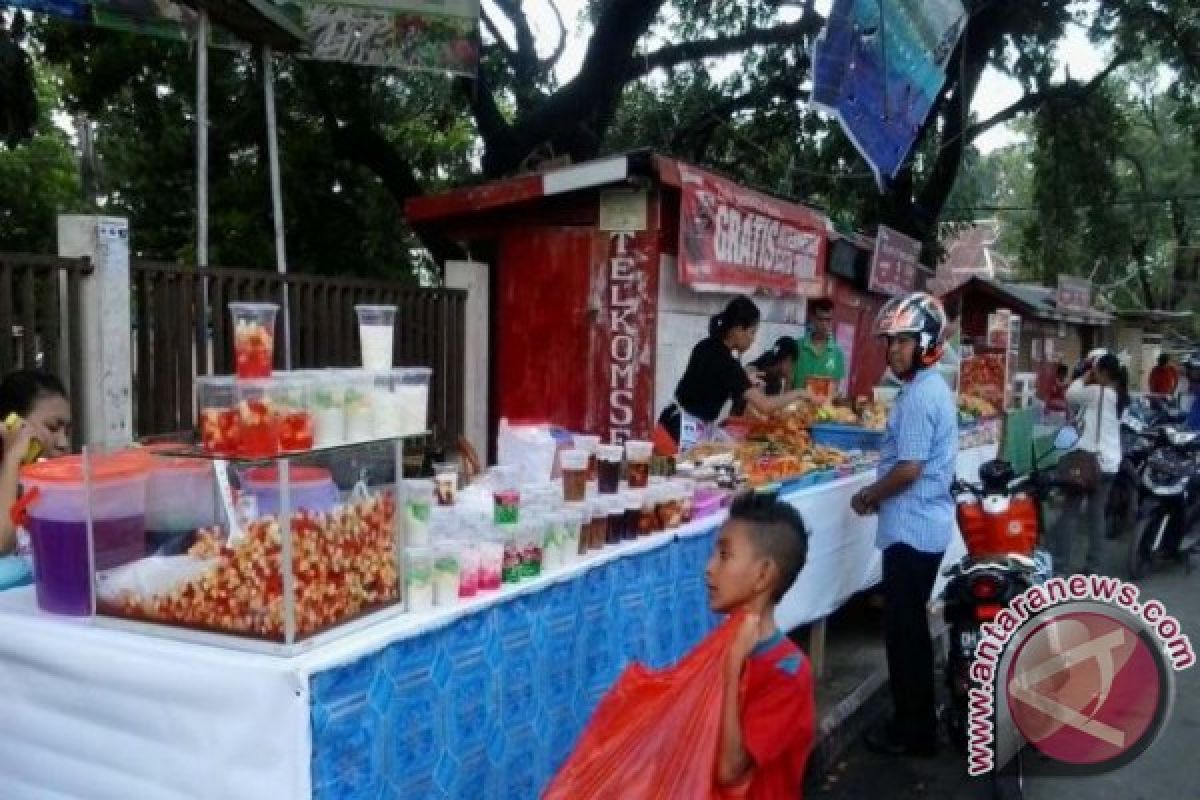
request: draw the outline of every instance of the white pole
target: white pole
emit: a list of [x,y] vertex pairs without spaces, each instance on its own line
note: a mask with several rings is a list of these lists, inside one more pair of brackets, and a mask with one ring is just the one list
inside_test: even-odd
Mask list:
[[[277,269],[281,276],[287,274],[284,226],[279,159],[278,133],[273,82],[272,49],[269,45],[263,45],[264,84],[267,127],[268,149],[273,212]],[[282,287],[282,308],[285,355],[285,368],[291,370],[292,357],[288,286],[285,282]]]
[[[209,174],[209,130],[208,65],[209,22],[207,12],[201,8],[198,15],[197,36],[197,92],[196,115],[197,204],[196,263],[199,268],[208,267],[209,251]],[[202,281],[202,305],[199,322],[206,353],[196,353],[197,360],[207,353],[210,309],[208,279],[206,275]],[[211,358],[206,358],[209,375],[213,372]]]

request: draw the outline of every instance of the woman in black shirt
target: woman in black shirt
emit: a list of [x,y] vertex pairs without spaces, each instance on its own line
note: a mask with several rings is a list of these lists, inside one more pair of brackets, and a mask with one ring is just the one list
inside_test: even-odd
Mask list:
[[759,309],[748,297],[738,296],[731,301],[724,310],[709,321],[709,336],[694,347],[683,375],[677,386],[674,401],[661,413],[655,438],[656,448],[662,456],[691,449],[697,443],[711,439],[718,416],[727,402],[743,400],[747,406],[765,415],[809,396],[805,390],[793,390],[771,397],[754,384],[734,353],[744,353],[752,346],[761,316]]

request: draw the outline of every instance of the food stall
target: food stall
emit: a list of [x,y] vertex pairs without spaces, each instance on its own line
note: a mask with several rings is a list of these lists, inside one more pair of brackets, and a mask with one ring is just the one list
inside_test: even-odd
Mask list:
[[[849,499],[873,478],[882,409],[871,403],[848,418],[810,407],[752,424],[727,451],[688,454],[673,477],[652,466],[647,442],[654,364],[642,356],[658,334],[641,315],[632,335],[612,319],[628,296],[609,283],[630,275],[641,303],[657,273],[642,254],[620,253],[641,235],[599,236],[586,226],[576,243],[604,269],[586,279],[609,322],[593,326],[580,295],[562,294],[579,319],[549,318],[504,335],[495,369],[501,410],[510,419],[532,416],[564,426],[496,422],[497,453],[516,453],[462,488],[453,469],[438,468],[433,480],[403,478],[404,443],[424,430],[429,372],[392,367],[382,308],[360,310],[363,369],[271,374],[272,331],[252,317],[237,328],[238,376],[198,381],[198,440],[86,453],[64,464],[40,465],[23,476],[27,490],[41,480],[48,492],[28,502],[38,585],[0,594],[1,776],[16,796],[290,798],[535,797],[567,755],[599,699],[635,659],[658,667],[677,660],[713,628],[702,574],[732,488],[774,491],[800,511],[810,531],[808,563],[778,609],[781,628],[818,623],[881,577],[874,518],[854,515]],[[535,338],[558,326],[554,359],[584,342],[604,391],[595,392],[566,369],[547,385],[547,372],[559,369]],[[72,569],[54,579],[58,557],[41,553],[57,506],[69,509]],[[630,389],[608,384],[623,335],[637,340]],[[537,177],[566,194],[613,173],[601,170]],[[995,445],[963,450],[959,467],[969,477]],[[521,310],[520,283],[495,294],[498,309]],[[537,271],[519,259],[505,269],[527,279]],[[632,392],[637,412],[625,417],[623,392]],[[798,232],[797,255],[815,243]],[[565,202],[557,210],[568,218],[580,210]],[[539,406],[531,375],[541,373]]]

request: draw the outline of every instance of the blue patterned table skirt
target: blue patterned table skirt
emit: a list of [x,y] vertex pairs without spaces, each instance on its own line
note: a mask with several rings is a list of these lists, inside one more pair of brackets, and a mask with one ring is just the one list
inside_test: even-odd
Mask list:
[[703,534],[675,539],[654,550],[621,558],[566,581],[467,616],[445,628],[395,642],[379,652],[311,678],[312,766],[313,797],[323,800],[481,798],[535,799],[571,751],[599,700],[629,663],[638,660],[658,668],[675,662],[714,628],[719,619],[708,610],[703,574],[716,529]]

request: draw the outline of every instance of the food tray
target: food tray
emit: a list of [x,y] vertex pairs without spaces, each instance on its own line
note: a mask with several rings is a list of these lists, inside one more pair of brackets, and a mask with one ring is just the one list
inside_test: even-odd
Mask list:
[[810,430],[812,441],[816,444],[838,448],[843,451],[860,450],[879,450],[884,431],[848,425],[832,423],[819,423],[811,425]]

